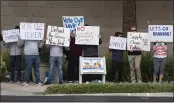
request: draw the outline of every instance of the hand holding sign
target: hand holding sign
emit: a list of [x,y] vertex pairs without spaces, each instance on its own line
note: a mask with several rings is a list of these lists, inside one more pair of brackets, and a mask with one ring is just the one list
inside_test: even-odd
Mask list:
[[82,16],[64,16],[62,17],[63,23],[63,27],[69,28],[71,32],[76,33],[76,27],[79,26],[83,26],[84,24],[84,17]]
[[127,37],[127,50],[131,50],[129,51],[134,50],[134,51],[137,50],[150,51],[150,37],[148,33],[134,32],[128,32]]
[[110,40],[109,47],[111,49],[126,50],[126,40],[128,39],[121,37],[110,36]]
[[173,25],[149,25],[148,28],[148,33],[150,34],[151,38],[151,42],[154,42],[158,40],[161,40],[165,42],[173,42]]
[[26,40],[42,40],[44,37],[44,28],[45,24],[43,23],[27,23],[21,22],[20,25],[20,31],[21,39]]
[[70,43],[70,30],[71,29],[62,27],[52,26],[48,25],[47,36],[46,44],[53,45],[65,46],[68,47]]
[[99,39],[101,38],[101,35],[98,35]]
[[3,39],[6,43],[13,42],[17,42],[18,41],[19,29],[12,29],[10,30],[3,30],[2,33]]
[[77,35],[75,40],[75,44],[91,45],[99,45],[99,35],[100,27],[96,26],[77,26],[76,29],[76,35]]

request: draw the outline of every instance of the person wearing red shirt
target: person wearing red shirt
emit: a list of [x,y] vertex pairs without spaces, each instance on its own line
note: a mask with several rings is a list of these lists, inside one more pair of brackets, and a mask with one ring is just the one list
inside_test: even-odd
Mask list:
[[153,76],[153,83],[156,83],[156,80],[158,72],[159,72],[159,83],[163,82],[162,81],[163,76],[166,63],[167,57],[167,44],[161,41],[161,42],[156,41],[158,42],[154,43],[153,48],[154,53],[153,58],[154,67]]
[[77,82],[79,77],[79,57],[82,56],[82,50],[81,46],[75,44],[75,34],[73,33],[72,32],[70,36],[71,36],[70,46],[68,56],[68,78],[69,82],[73,82],[73,81]]

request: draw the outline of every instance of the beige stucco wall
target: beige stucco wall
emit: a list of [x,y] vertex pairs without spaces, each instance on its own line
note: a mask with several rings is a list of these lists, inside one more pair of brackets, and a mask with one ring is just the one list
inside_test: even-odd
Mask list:
[[[62,26],[62,19],[61,21],[62,16],[84,16],[85,20],[85,23],[87,23],[91,25],[99,25],[101,28],[101,35],[103,40],[103,44],[100,47],[100,54],[105,54],[107,51],[109,39],[109,36],[114,34],[115,31],[122,31],[122,23],[123,15],[122,17],[123,8],[122,1],[1,1],[1,29],[9,29],[14,28],[14,26],[19,24],[19,22],[43,22],[47,24],[48,25],[55,25]],[[147,27],[148,23],[151,24],[172,24],[173,8],[172,10],[173,5],[172,1],[141,1],[137,2],[137,11],[138,31],[147,31]]]

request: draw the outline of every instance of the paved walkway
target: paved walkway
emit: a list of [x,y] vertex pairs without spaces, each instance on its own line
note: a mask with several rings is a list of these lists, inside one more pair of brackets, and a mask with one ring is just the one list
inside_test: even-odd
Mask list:
[[[48,86],[49,85],[43,86],[38,86],[34,83],[30,83],[27,87],[15,84],[12,84],[4,82],[2,83],[1,84],[1,95],[16,96],[37,96],[42,95],[41,93],[45,91]],[[151,97],[173,97],[173,93],[103,93],[105,94],[100,93],[98,94],[49,94],[46,96],[134,96]]]
[[48,87],[46,86],[38,86],[34,83],[30,83],[27,87],[15,84],[16,83],[12,84],[3,82],[1,84],[1,95],[8,95],[15,96],[13,95],[20,96],[29,96],[40,95],[43,91],[44,93],[44,90]]

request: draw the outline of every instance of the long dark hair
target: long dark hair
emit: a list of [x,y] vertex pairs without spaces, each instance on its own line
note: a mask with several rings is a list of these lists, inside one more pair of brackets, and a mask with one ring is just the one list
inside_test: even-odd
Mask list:
[[119,35],[123,35],[122,36],[124,35],[120,32],[115,32],[115,36],[118,37]]

